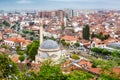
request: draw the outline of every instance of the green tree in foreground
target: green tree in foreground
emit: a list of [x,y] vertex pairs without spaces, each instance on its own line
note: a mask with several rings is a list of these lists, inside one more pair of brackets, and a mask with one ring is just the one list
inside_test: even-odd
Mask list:
[[42,80],[64,80],[64,75],[63,75],[61,70],[59,66],[55,65],[51,65],[51,62],[49,61],[47,61],[44,63],[43,64],[40,68],[40,70],[38,74],[39,74],[39,79]]
[[83,71],[74,71],[72,72],[68,75],[67,80],[91,80],[89,79],[95,77],[91,74],[87,72]]
[[99,79],[100,80],[119,80],[119,79],[115,77],[111,77],[110,75],[106,74],[102,74]]
[[14,77],[19,74],[20,71],[19,70],[16,64],[13,62],[11,60],[8,56],[1,53],[0,54],[0,79],[4,78],[13,77]]

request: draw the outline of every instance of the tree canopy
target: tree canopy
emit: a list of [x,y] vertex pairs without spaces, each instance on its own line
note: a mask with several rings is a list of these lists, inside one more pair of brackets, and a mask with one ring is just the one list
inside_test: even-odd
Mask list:
[[28,56],[28,59],[35,60],[35,56],[37,53],[39,45],[39,41],[33,41],[32,43],[27,46],[27,48],[26,52]]
[[39,75],[39,79],[42,80],[64,80],[64,75],[63,75],[61,70],[59,66],[57,65],[51,65],[51,62],[49,61],[45,61],[47,62],[44,62],[42,66],[41,65],[40,70],[38,74]]
[[0,54],[0,78],[5,78],[9,76],[13,76],[14,74],[14,76],[18,74],[19,74],[20,71],[19,70],[16,64],[13,62],[11,60],[8,56],[1,53]]
[[83,39],[89,40],[90,36],[90,29],[89,25],[85,25],[84,29],[83,27],[83,33],[82,31],[83,37]]

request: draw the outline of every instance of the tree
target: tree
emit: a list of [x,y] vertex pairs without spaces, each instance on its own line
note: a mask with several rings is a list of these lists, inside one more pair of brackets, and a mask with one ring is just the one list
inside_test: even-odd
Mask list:
[[5,45],[1,45],[1,47],[6,49],[9,48]]
[[21,72],[18,76],[18,80],[39,80],[39,76],[38,78],[37,73],[36,75],[34,71],[29,71],[28,73],[24,72]]
[[63,31],[65,30],[65,26],[60,27],[62,28],[62,32]]
[[68,43],[67,41],[66,46],[69,47],[70,45],[69,41]]
[[17,75],[21,72],[20,71],[15,63],[11,61],[11,60],[8,56],[1,53],[0,54],[0,79],[3,78],[7,78],[9,76]]
[[103,55],[107,55],[111,53],[111,52],[106,49],[103,49],[102,52]]
[[53,36],[49,39],[56,41],[56,40]]
[[29,32],[30,35],[34,35],[35,34],[31,29]]
[[120,53],[119,51],[114,51],[110,54],[114,57],[119,57]]
[[91,48],[91,51],[98,53],[101,53],[102,51],[102,49],[101,48],[93,47],[95,48]]
[[87,72],[80,70],[82,71],[78,71],[74,70],[76,71],[71,72],[68,76],[66,80],[91,80],[89,79],[95,77],[91,74]]
[[66,44],[66,43],[64,39],[62,39],[61,42],[64,47]]
[[24,55],[24,52],[22,51],[17,51],[17,54],[20,55]]
[[26,54],[27,52],[28,58],[28,59],[35,60],[35,56],[37,53],[39,45],[39,41],[33,41],[33,43],[29,44],[27,47]]
[[47,60],[47,62],[46,60],[40,68],[40,70],[38,74],[39,80],[64,80],[64,75],[63,75],[61,70],[59,66],[57,65],[52,65],[51,61]]
[[24,61],[25,57],[24,55],[20,55],[19,59],[21,62]]
[[115,77],[116,76],[112,77],[110,75],[106,74],[102,74],[99,79],[100,80],[119,80],[119,78]]
[[85,27],[83,29],[83,34],[82,32],[83,36],[83,39],[89,40],[90,36],[90,32],[89,25],[85,25]]
[[77,47],[81,46],[80,45],[77,41],[74,45]]
[[92,31],[91,38],[94,38],[95,37],[95,33],[93,32]]
[[7,21],[3,21],[3,24],[6,26],[10,27],[10,25]]

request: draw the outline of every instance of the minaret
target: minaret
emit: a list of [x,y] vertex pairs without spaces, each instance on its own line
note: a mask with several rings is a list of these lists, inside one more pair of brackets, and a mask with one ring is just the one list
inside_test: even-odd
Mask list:
[[67,25],[67,21],[65,16],[64,21],[64,27],[68,26]]
[[40,23],[40,31],[39,29],[40,32],[40,36],[39,34],[40,40],[39,38],[40,42],[40,46],[43,41],[43,20],[41,18]]

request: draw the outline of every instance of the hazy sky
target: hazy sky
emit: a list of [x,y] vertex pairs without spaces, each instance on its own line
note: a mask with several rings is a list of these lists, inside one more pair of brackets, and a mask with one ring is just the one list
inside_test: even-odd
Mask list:
[[0,10],[7,10],[22,9],[37,9],[41,10],[42,8],[42,10],[61,9],[67,8],[76,9],[120,9],[120,0],[0,0]]

